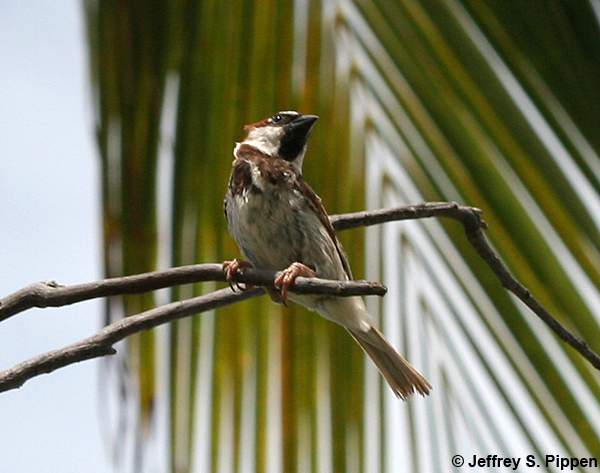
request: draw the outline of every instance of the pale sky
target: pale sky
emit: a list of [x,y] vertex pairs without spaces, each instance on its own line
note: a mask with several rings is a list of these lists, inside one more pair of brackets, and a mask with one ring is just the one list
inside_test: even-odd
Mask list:
[[[84,38],[81,4],[75,1],[36,0],[32,2],[3,2],[0,6],[0,55],[2,67],[0,84],[0,297],[34,281],[53,279],[63,283],[88,281],[100,277],[98,182],[98,164],[93,142],[87,71],[86,44]],[[70,473],[111,471],[98,423],[98,362],[88,361],[32,380],[18,390],[0,394],[0,472]],[[0,324],[0,370],[32,356],[59,347],[94,333],[100,325],[100,306],[98,302],[87,302],[65,308],[28,311]]]

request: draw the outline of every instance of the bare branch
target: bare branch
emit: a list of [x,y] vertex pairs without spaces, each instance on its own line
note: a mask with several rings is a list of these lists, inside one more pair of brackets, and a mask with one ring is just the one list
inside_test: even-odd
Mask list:
[[338,231],[360,227],[374,225],[393,221],[410,220],[437,217],[449,217],[460,221],[468,230],[482,229],[488,228],[486,224],[481,218],[481,210],[474,207],[464,206],[458,204],[454,202],[427,202],[425,203],[387,209],[382,209],[349,213],[331,216],[330,219],[334,228]]
[[[33,358],[0,373],[0,392],[17,388],[31,378],[77,362],[116,353],[112,345],[128,336],[170,321],[244,300],[264,293],[264,288],[254,288],[241,293],[234,293],[227,288],[205,295],[159,307],[115,322],[107,326],[98,334],[63,348]],[[510,272],[486,240],[482,230],[486,228],[479,209],[463,206],[453,203],[442,202],[421,204],[404,207],[339,215],[331,217],[334,227],[339,230],[379,224],[391,221],[437,217],[446,217],[456,219],[462,223],[468,240],[496,275],[504,287],[514,294],[523,302],[563,340],[574,348],[596,368],[600,370],[600,357],[584,342],[572,334],[549,313]],[[55,282],[34,284],[19,291],[0,301],[0,321],[31,307],[61,306],[89,299],[114,295],[137,293],[182,284],[204,281],[223,281],[224,277],[219,264],[203,264],[173,268],[168,270],[69,286],[61,286]],[[315,278],[298,278],[291,290],[298,293],[315,293],[340,296],[373,294],[384,295],[387,289],[379,284],[363,281],[328,281]],[[271,287],[276,273],[268,271],[247,270],[238,277],[240,282]]]
[[235,293],[229,289],[222,289],[209,294],[165,305],[139,314],[124,318],[105,327],[97,334],[65,347],[32,358],[0,373],[0,392],[19,388],[27,381],[42,374],[49,373],[61,368],[78,362],[117,353],[113,345],[131,335],[180,318],[218,308],[264,294],[264,289],[259,287],[243,292]]
[[[87,283],[64,286],[54,282],[42,282],[28,286],[0,300],[0,322],[18,313],[34,307],[41,308],[62,306],[95,298],[144,292],[183,284],[207,281],[226,281],[220,264],[198,264],[173,268],[166,270],[108,279]],[[337,281],[314,278],[303,278],[299,277],[290,289],[293,292],[301,294],[321,294],[339,296],[374,295],[384,296],[387,290],[384,286],[378,283],[365,281]],[[237,282],[272,287],[277,272],[253,269],[246,269],[238,275]]]
[[352,213],[332,217],[332,222],[336,230],[341,230],[384,223],[393,221],[434,217],[448,217],[460,221],[463,225],[467,239],[496,275],[504,287],[511,292],[526,305],[561,339],[575,349],[597,369],[600,370],[600,356],[591,349],[588,344],[573,334],[547,311],[543,306],[511,273],[488,242],[482,230],[487,228],[487,224],[481,219],[481,210],[473,207],[463,206],[453,202],[433,202],[396,208]]

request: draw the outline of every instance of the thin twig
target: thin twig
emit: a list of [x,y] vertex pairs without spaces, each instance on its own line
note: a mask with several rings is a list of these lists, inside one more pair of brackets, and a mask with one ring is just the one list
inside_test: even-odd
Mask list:
[[460,221],[469,230],[486,229],[487,225],[481,218],[481,210],[477,208],[460,205],[454,202],[429,202],[413,205],[391,208],[342,214],[331,216],[330,219],[335,229],[338,231],[360,227],[369,226],[393,221],[410,220],[437,217],[449,217]]
[[[38,356],[0,373],[0,392],[17,388],[31,378],[77,362],[114,353],[114,344],[130,335],[176,319],[244,300],[264,293],[264,288],[256,288],[240,293],[234,293],[225,289],[202,296],[170,304],[122,319],[107,326],[98,334],[64,348]],[[503,286],[519,298],[563,340],[573,347],[595,367],[600,370],[600,357],[584,342],[572,334],[549,313],[510,272],[488,243],[482,230],[486,228],[479,209],[444,202],[440,203],[427,203],[398,208],[339,215],[331,218],[335,229],[340,230],[384,223],[391,221],[437,217],[449,217],[462,222],[468,240],[500,280]],[[142,292],[175,285],[210,280],[224,280],[220,265],[209,265],[186,266],[165,271],[117,278],[92,283],[70,286],[61,286],[55,283],[42,283],[25,288],[0,301],[0,320],[32,307],[58,306],[98,297]],[[379,284],[361,281],[345,282],[298,278],[292,290],[296,292],[344,295],[385,294],[385,288]],[[248,270],[237,279],[241,282],[271,286],[275,272]]]
[[587,343],[573,334],[547,311],[543,306],[511,273],[488,242],[482,230],[488,227],[481,217],[481,210],[473,207],[463,206],[453,202],[432,202],[397,208],[352,213],[332,217],[332,222],[336,230],[341,230],[384,223],[393,221],[434,217],[448,217],[460,221],[463,225],[467,239],[500,280],[501,284],[531,309],[557,336],[576,350],[596,368],[600,371],[600,356],[591,349]]
[[222,289],[208,294],[161,306],[133,316],[127,317],[106,326],[97,334],[65,347],[32,358],[0,373],[0,392],[19,388],[27,381],[42,374],[50,373],[58,369],[75,363],[116,353],[113,345],[131,335],[183,317],[211,310],[264,294],[264,288],[258,287],[244,292],[235,293],[229,289]]
[[[173,268],[166,270],[108,279],[87,283],[71,285],[60,285],[54,281],[32,284],[0,300],[0,322],[20,312],[33,308],[58,307],[96,298],[118,295],[140,293],[183,284],[207,281],[226,281],[221,264],[197,264]],[[383,296],[386,292],[386,287],[376,282],[362,281],[339,281],[298,277],[289,290],[299,294],[319,294],[339,296],[374,295]],[[246,269],[238,274],[237,282],[272,287],[277,272],[253,269]]]

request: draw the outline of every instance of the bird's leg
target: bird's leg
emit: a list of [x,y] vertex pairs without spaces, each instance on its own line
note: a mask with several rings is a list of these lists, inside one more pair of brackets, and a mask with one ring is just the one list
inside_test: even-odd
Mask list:
[[296,278],[300,276],[307,277],[315,277],[316,273],[313,269],[299,262],[294,262],[277,276],[274,281],[274,286],[280,290],[280,294],[281,302],[286,305],[289,287],[293,284]]
[[236,288],[241,291],[244,291],[249,289],[253,286],[246,284],[242,286],[236,281],[236,277],[239,272],[245,268],[251,268],[252,264],[244,260],[240,260],[236,259],[230,261],[228,260],[224,261],[222,265],[222,269],[225,275],[226,280],[229,284],[230,288],[235,292]]

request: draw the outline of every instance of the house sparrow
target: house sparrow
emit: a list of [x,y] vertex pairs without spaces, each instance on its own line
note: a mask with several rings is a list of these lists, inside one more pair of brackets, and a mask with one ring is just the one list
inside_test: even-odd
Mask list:
[[[224,210],[230,232],[248,261],[227,261],[222,265],[228,281],[235,282],[235,274],[243,267],[251,266],[264,269],[281,270],[274,284],[279,291],[269,290],[271,297],[277,302],[286,302],[289,288],[297,276],[314,277],[337,280],[351,280],[352,276],[348,261],[320,199],[302,177],[302,165],[310,132],[318,117],[314,115],[302,115],[294,111],[282,111],[269,118],[246,126],[247,137],[235,146],[232,170],[224,203]],[[337,297],[317,295],[302,295],[290,293],[289,299],[306,307],[345,328],[371,358],[396,395],[404,399],[415,391],[426,396],[432,385],[391,346],[374,326],[372,319],[360,297]]]

